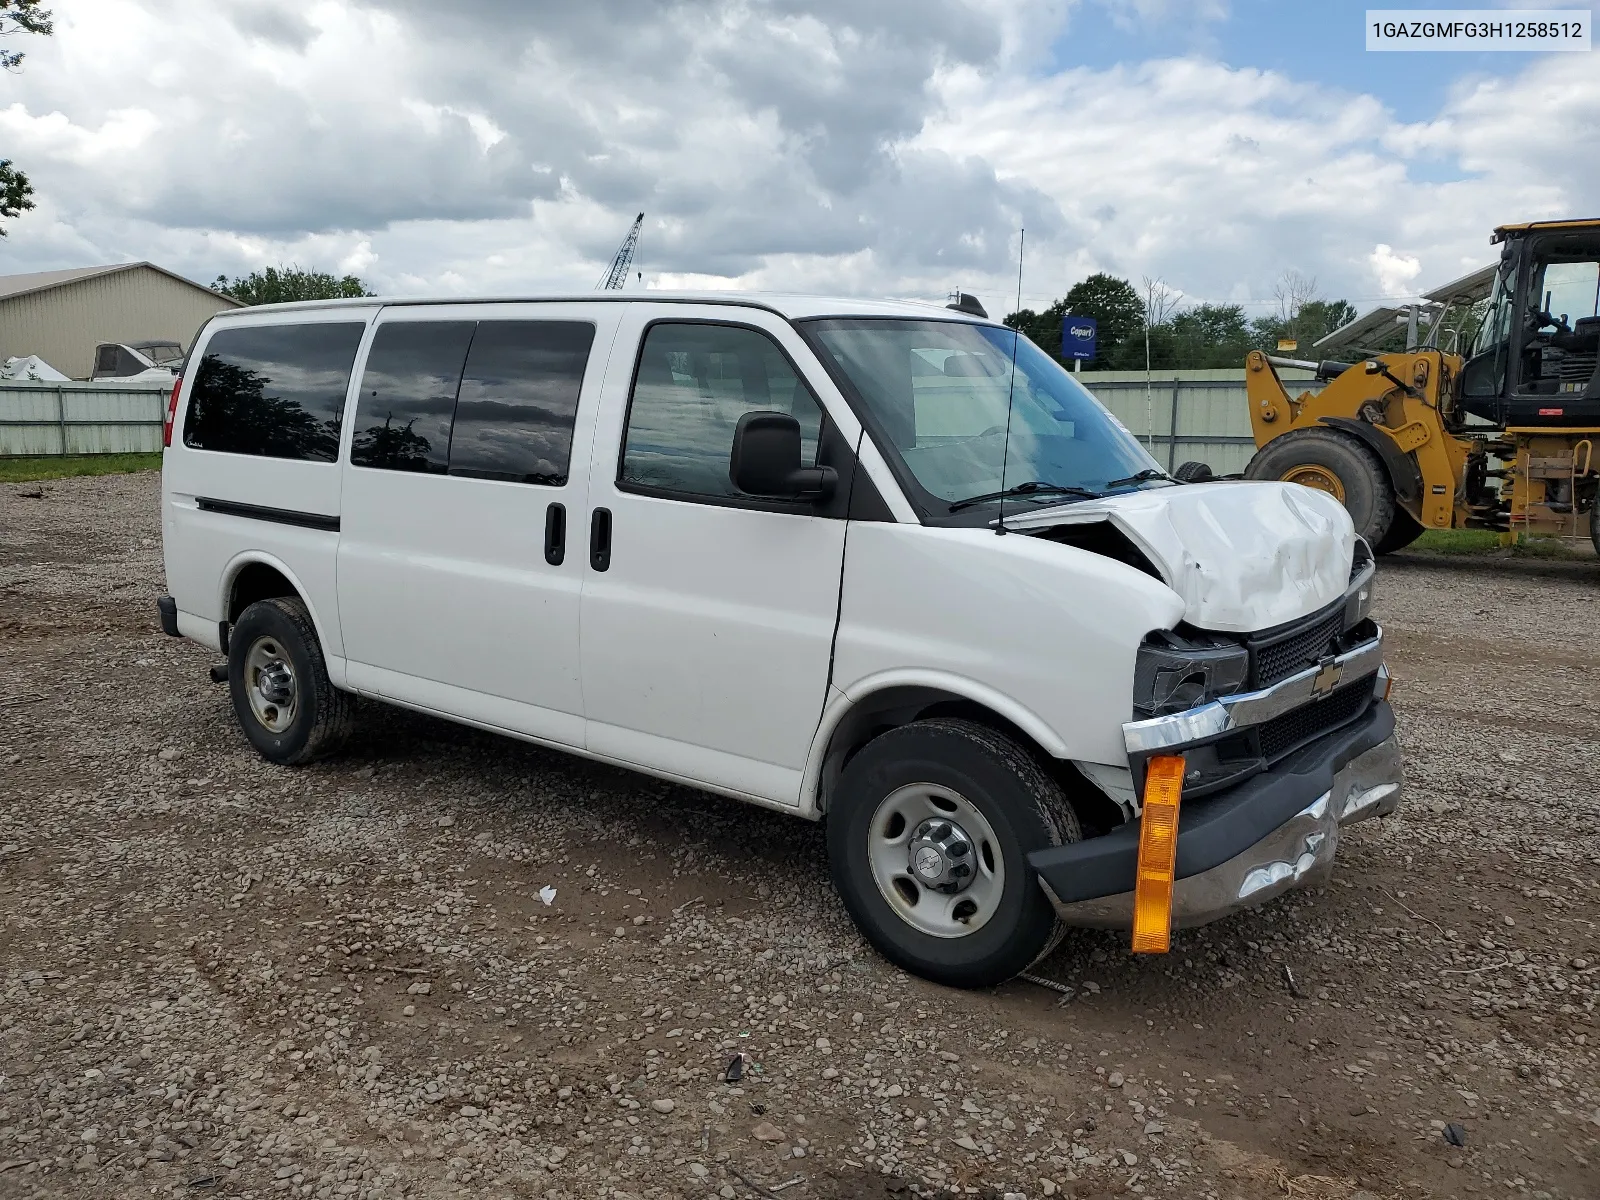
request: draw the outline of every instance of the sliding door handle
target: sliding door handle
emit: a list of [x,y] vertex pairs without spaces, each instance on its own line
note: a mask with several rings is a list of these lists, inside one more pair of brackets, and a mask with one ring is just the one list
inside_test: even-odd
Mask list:
[[604,573],[609,567],[611,554],[612,534],[612,515],[609,509],[597,508],[592,512],[591,527],[590,564],[593,570]]
[[564,560],[566,533],[566,514],[565,505],[558,503],[550,503],[547,507],[544,536],[544,556],[547,563],[553,566],[560,566]]

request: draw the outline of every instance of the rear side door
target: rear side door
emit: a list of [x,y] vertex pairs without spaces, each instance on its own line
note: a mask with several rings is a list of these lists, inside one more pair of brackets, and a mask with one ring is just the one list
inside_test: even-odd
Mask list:
[[629,306],[608,379],[590,478],[590,549],[583,600],[582,671],[590,751],[737,794],[787,805],[797,804],[805,759],[825,702],[847,524],[847,478],[830,506],[756,499],[737,492],[728,476],[735,424],[746,411],[784,411],[800,420],[809,463],[824,440],[847,453],[852,442],[829,422],[796,361],[815,361],[785,320],[751,308],[636,304]]
[[584,546],[568,544],[587,519],[588,458],[596,400],[620,305],[548,305],[399,306],[382,312],[372,333],[351,425],[339,555],[338,588],[352,687],[567,746],[583,745],[583,707],[578,646]]

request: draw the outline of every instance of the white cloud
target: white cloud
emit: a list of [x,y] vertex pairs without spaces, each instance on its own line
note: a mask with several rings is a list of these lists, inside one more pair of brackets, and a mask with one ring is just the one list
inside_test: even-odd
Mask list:
[[1421,261],[1417,257],[1397,254],[1388,244],[1378,243],[1369,257],[1380,292],[1386,295],[1397,295],[1410,292],[1422,269]]
[[[1325,292],[1361,301],[1453,277],[1492,258],[1486,233],[1499,222],[1575,212],[1600,194],[1600,78],[1583,55],[1549,55],[1510,77],[1465,83],[1429,120],[1406,125],[1373,98],[1195,56],[1099,69],[1052,69],[1048,48],[1074,17],[1075,0],[815,0],[695,0],[529,5],[520,0],[457,0],[446,19],[426,0],[238,0],[80,0],[57,13],[58,36],[29,45],[27,70],[4,81],[0,139],[38,187],[39,209],[11,223],[10,271],[147,257],[203,280],[281,261],[357,273],[384,290],[415,293],[590,288],[637,210],[648,213],[637,265],[652,282],[939,296],[958,284],[1001,309],[1015,288],[1016,228],[1028,227],[1027,302],[1045,303],[1092,270],[1159,277],[1191,298],[1266,303],[1285,268],[1319,277]],[[1213,21],[1226,7],[1138,0],[1134,21]]]

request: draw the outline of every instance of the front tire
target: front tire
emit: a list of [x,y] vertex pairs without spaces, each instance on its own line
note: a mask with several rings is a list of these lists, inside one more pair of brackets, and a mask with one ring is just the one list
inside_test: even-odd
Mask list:
[[1411,544],[1425,532],[1425,527],[1418,522],[1405,510],[1397,508],[1394,513],[1392,523],[1382,539],[1373,546],[1374,554],[1380,556],[1387,555],[1398,551]]
[[1382,543],[1395,519],[1396,507],[1389,478],[1377,455],[1350,435],[1328,428],[1308,428],[1290,432],[1272,440],[1254,456],[1244,472],[1248,479],[1294,482],[1335,495],[1350,513],[1357,532],[1375,547]]
[[849,912],[865,936],[886,958],[906,970],[939,983],[968,988],[992,986],[1016,975],[1054,948],[1064,931],[1026,858],[1032,851],[1081,840],[1078,818],[1059,786],[1024,749],[1002,734],[970,721],[941,718],[916,722],[879,736],[854,757],[841,775],[827,819],[827,845],[834,881]]
[[252,603],[240,616],[229,637],[229,683],[234,712],[247,738],[266,760],[283,765],[301,765],[333,752],[346,740],[352,726],[353,698],[332,686],[318,638],[307,608],[297,597],[276,597]]

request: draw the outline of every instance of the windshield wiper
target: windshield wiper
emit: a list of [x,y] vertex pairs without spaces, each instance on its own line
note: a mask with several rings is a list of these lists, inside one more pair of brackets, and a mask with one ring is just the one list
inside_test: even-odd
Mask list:
[[1140,483],[1153,480],[1164,480],[1173,481],[1173,477],[1163,470],[1156,468],[1147,468],[1127,477],[1108,482],[1106,486],[1112,488]]
[[1028,481],[1004,490],[970,497],[950,504],[949,511],[953,512],[979,504],[1014,497],[1057,495],[1067,495],[1085,498],[1099,498],[1103,493],[1074,486],[1052,484],[1044,481]]

